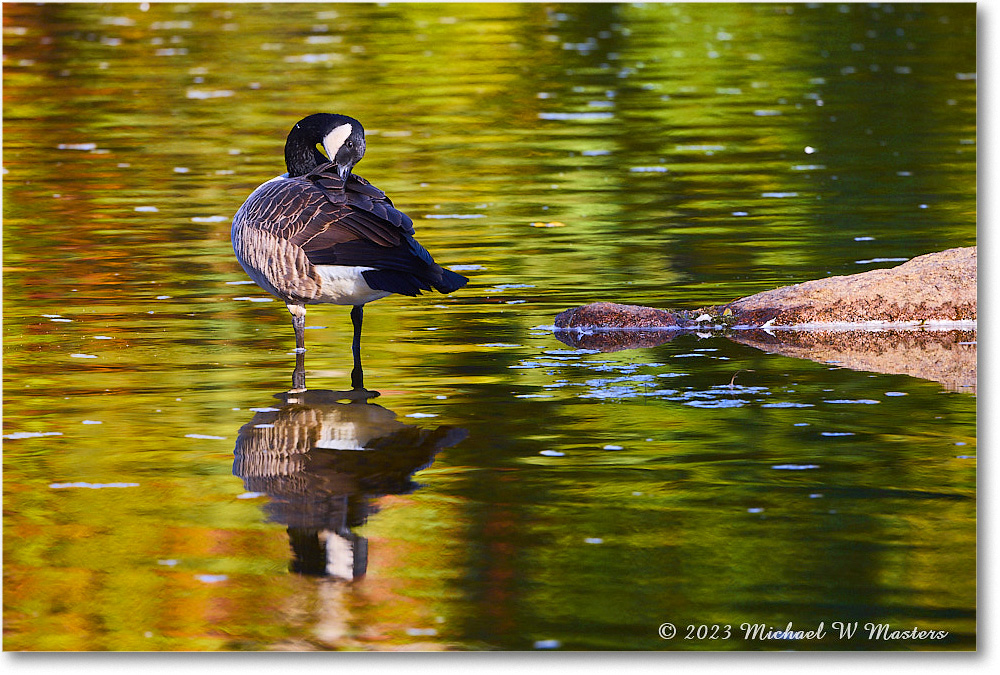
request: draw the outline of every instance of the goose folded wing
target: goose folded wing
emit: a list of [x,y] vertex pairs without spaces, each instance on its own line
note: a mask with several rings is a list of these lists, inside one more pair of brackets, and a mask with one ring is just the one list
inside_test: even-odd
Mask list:
[[384,192],[363,178],[351,173],[346,181],[333,171],[333,164],[327,162],[305,176],[333,204],[346,204],[356,211],[367,212],[397,227],[407,234],[414,235],[412,220],[404,213],[396,209]]
[[382,216],[381,209],[366,209],[364,204],[335,204],[323,199],[311,202],[302,212],[296,233],[289,238],[290,242],[301,247],[314,264],[334,264],[324,260],[331,254],[328,250],[346,242],[359,241],[367,242],[377,247],[387,248],[405,246],[410,237],[406,231],[394,222]]

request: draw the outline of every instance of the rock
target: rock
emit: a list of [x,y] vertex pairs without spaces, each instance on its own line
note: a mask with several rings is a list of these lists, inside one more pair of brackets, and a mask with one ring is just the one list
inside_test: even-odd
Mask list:
[[737,323],[753,326],[790,326],[803,324],[930,321],[975,321],[977,316],[977,247],[951,249],[920,256],[894,268],[874,270],[858,274],[820,279],[763,292],[737,300],[723,307],[709,308],[708,313],[718,315],[730,310]]
[[668,311],[634,305],[625,305],[607,302],[599,302],[563,311],[555,317],[555,326],[559,329],[590,328],[603,328],[608,327],[620,329],[651,328],[678,328],[678,314]]

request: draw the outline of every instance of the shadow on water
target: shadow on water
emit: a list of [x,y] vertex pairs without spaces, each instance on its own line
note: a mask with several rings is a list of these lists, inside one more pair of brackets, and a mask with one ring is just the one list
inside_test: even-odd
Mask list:
[[465,429],[447,426],[428,429],[402,423],[392,411],[369,401],[379,393],[364,390],[336,391],[319,389],[275,394],[281,407],[258,408],[254,417],[239,430],[234,453],[233,474],[243,480],[247,491],[264,493],[271,499],[265,508],[269,521],[286,524],[293,556],[292,572],[349,581],[365,575],[368,557],[367,539],[352,532],[378,510],[373,501],[380,496],[412,493],[419,486],[411,478],[418,471],[431,465],[438,451],[457,444],[469,435]]
[[[724,334],[729,340],[769,353],[845,367],[853,370],[892,374],[903,374],[940,383],[948,390],[975,394],[977,390],[977,332],[972,330],[761,330],[735,330]],[[575,348],[609,352],[661,346],[690,331],[670,330],[601,330],[586,332],[560,330],[554,335],[565,344]]]

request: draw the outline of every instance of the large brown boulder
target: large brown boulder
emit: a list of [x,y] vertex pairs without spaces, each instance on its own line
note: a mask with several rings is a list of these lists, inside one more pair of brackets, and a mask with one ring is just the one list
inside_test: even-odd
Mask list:
[[740,299],[720,308],[709,308],[708,314],[722,314],[728,309],[738,323],[755,326],[765,325],[794,325],[830,323],[957,321],[975,321],[977,317],[977,247],[951,249],[920,256],[894,268],[874,270],[858,274],[820,279],[763,292]]

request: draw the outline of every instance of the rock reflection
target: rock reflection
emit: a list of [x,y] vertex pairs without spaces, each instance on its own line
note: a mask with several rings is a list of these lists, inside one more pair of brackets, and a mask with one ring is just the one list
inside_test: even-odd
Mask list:
[[923,331],[906,330],[848,331],[787,330],[783,331],[748,330],[734,332],[728,335],[729,339],[767,352],[841,366],[855,370],[888,374],[903,374],[940,383],[948,390],[975,393],[977,389],[977,334],[975,330]]
[[578,349],[593,349],[603,352],[614,352],[630,349],[655,347],[669,342],[679,335],[687,334],[691,331],[672,329],[624,329],[620,330],[599,330],[591,331],[559,330],[555,331],[555,337],[565,344]]
[[281,407],[260,409],[238,432],[233,470],[248,491],[264,493],[271,499],[265,508],[271,521],[287,525],[293,557],[290,568],[297,573],[343,580],[357,579],[366,573],[368,554],[367,540],[352,531],[377,510],[373,500],[378,496],[410,493],[418,487],[411,478],[415,472],[430,465],[439,451],[456,444],[468,435],[465,429],[443,426],[429,430],[400,422],[393,412],[351,392],[312,390],[303,392],[277,394]]
[[[734,342],[779,355],[833,364],[855,370],[888,374],[903,374],[940,383],[948,390],[977,393],[977,330],[729,330],[722,334]],[[588,332],[557,330],[554,335],[564,343],[576,348],[595,349],[604,352],[659,346],[692,331],[680,330],[630,330],[597,330]]]

